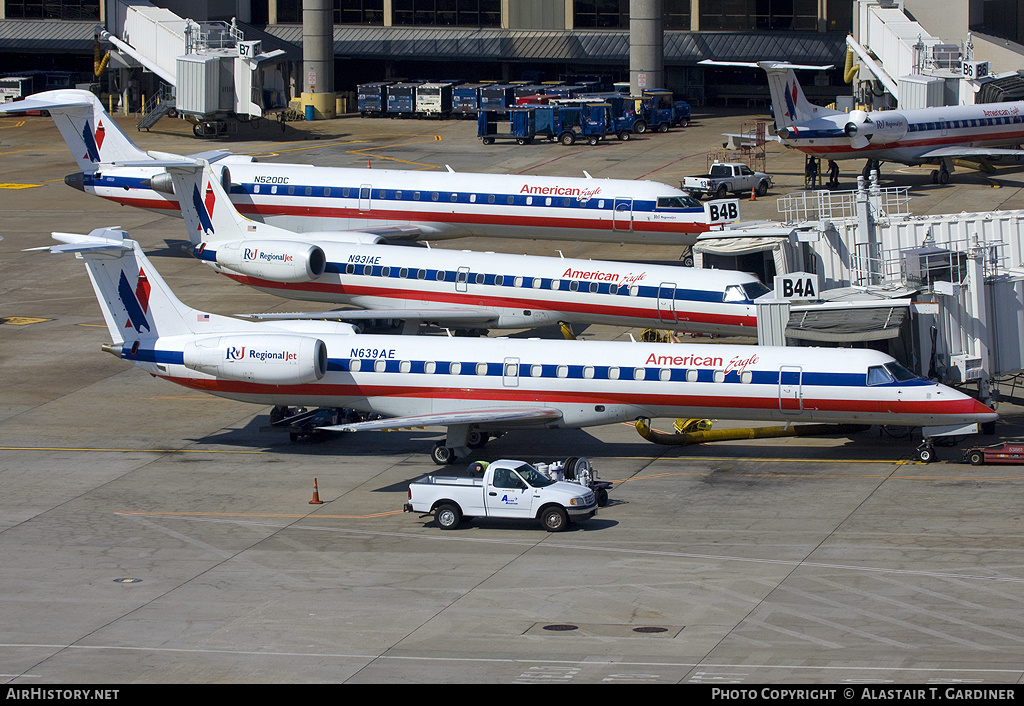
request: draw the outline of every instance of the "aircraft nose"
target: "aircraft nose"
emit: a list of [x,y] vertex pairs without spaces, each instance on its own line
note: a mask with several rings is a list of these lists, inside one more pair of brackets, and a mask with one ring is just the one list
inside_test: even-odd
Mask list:
[[84,174],[80,172],[79,173],[69,174],[64,178],[65,184],[80,191],[84,191]]

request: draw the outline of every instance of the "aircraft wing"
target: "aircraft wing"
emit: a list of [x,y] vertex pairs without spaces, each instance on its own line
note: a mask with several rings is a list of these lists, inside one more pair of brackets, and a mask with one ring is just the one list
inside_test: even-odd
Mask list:
[[398,417],[346,424],[317,427],[322,430],[349,432],[379,430],[395,430],[435,426],[446,426],[480,424],[492,424],[525,425],[545,423],[555,421],[562,417],[561,410],[545,407],[487,409]]
[[290,312],[238,315],[239,317],[254,320],[293,320],[297,319],[346,321],[355,320],[394,319],[428,321],[446,321],[483,324],[495,321],[499,317],[492,311],[480,309],[343,309],[318,312]]
[[1016,156],[1024,156],[1024,150],[1019,149],[974,147],[963,145],[938,148],[922,154],[918,156],[923,159],[931,159],[945,157],[951,158],[962,157]]

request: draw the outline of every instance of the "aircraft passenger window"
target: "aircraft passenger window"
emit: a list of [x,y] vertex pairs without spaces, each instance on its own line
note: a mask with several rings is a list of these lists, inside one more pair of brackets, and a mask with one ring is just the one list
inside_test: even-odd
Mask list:
[[486,376],[488,368],[488,363],[481,362],[476,364],[476,375],[481,376]]
[[590,292],[593,293],[597,293],[599,288],[599,284],[596,282],[592,282],[590,285]]
[[868,368],[867,375],[867,386],[885,384],[893,382],[892,378],[886,370],[881,366],[872,366]]
[[552,201],[550,197],[547,197],[545,200],[545,204],[546,206],[550,206]]
[[523,286],[523,277],[519,276],[516,276],[514,280],[514,286],[518,288]]
[[294,195],[295,191],[295,190],[294,186],[289,186],[288,189],[288,194],[290,195]]
[[382,359],[375,360],[374,368],[375,372],[381,373],[386,371],[386,360]]
[[618,380],[620,375],[620,371],[618,367],[610,367],[608,371],[608,379],[613,380]]
[[450,197],[450,201],[453,202],[457,202],[458,198],[458,196],[456,193],[452,193]]
[[349,368],[350,372],[359,372],[361,368],[361,359],[351,359],[349,364]]
[[402,191],[397,191],[396,190],[395,195],[396,200],[401,200],[402,198]]
[[438,192],[432,192],[431,197],[432,201],[437,201],[439,197],[439,196]]
[[470,201],[471,203],[475,203],[476,201],[476,194],[471,194],[470,197]]
[[426,272],[424,269],[420,269],[418,270],[417,271],[417,279],[422,280],[426,278]]
[[399,272],[399,277],[403,279],[404,279],[408,278],[408,274],[409,274],[408,268],[401,268]]
[[578,291],[579,286],[579,282],[574,280],[572,280],[569,284],[569,290],[573,292]]
[[426,361],[424,364],[424,373],[429,374],[434,374],[436,371],[436,362],[432,361]]
[[741,373],[740,378],[742,384],[748,384],[752,382],[752,371],[746,370]]
[[459,271],[457,274],[456,281],[459,283],[466,283],[468,280],[468,272],[463,271]]
[[399,373],[409,373],[411,370],[411,361],[401,361],[399,367]]
[[507,202],[510,206],[511,205],[514,203],[514,197],[510,195],[507,198]]
[[634,285],[630,287],[629,292],[629,296],[630,296],[634,297],[638,295],[639,289],[638,285]]
[[541,288],[542,284],[542,279],[540,278],[532,278],[532,287],[537,289]]
[[305,195],[310,196],[312,193],[312,188],[310,187],[306,187],[305,190]]
[[594,368],[591,366],[586,366],[583,370],[583,379],[592,379],[594,376]]
[[571,199],[567,198],[563,200],[563,204],[565,207],[569,207],[571,204]]
[[417,191],[413,193],[413,200],[420,200],[420,192]]
[[688,369],[686,374],[686,378],[687,382],[696,382],[698,379],[698,369]]
[[379,190],[378,194],[378,198],[383,199],[386,197],[386,190],[381,189],[383,190]]
[[603,199],[602,199],[598,201],[598,208],[603,209],[605,203]]
[[328,198],[331,194],[331,188],[329,187],[325,187],[324,190],[324,196]]
[[271,194],[276,194],[277,192],[277,185],[273,185],[271,189]]
[[494,276],[494,284],[497,286],[502,286],[503,284],[503,275],[499,274]]
[[568,374],[568,367],[564,365],[559,365],[556,369],[556,376],[559,378],[566,378]]
[[661,381],[666,382],[671,380],[671,369],[664,368],[659,371],[659,377]]
[[437,282],[438,281],[444,281],[446,278],[446,272],[442,270],[438,270],[435,277]]
[[390,277],[390,267],[386,266],[382,268],[381,272],[381,276],[384,277]]
[[528,196],[526,201],[527,205],[532,205],[533,201],[533,200],[532,196]]
[[452,362],[449,367],[449,373],[453,375],[457,375],[461,374],[461,362]]
[[541,377],[543,370],[542,365],[536,364],[531,366],[530,371],[530,375],[533,377]]
[[347,199],[350,195],[350,189],[348,188],[344,188],[342,192],[342,196]]
[[495,203],[495,197],[493,194],[488,196],[488,203],[492,203],[491,204]]
[[610,284],[609,287],[608,293],[612,295],[616,294],[618,290],[618,286],[615,284]]
[[260,193],[260,184],[259,186],[258,184],[254,186],[253,193],[257,193],[256,194]]
[[350,275],[354,274],[355,270],[355,266],[353,264],[349,263],[346,267],[346,274]]
[[486,276],[482,273],[478,273],[475,278],[475,282],[478,284],[484,284],[485,282]]
[[713,376],[713,380],[717,383],[724,382],[725,376],[725,372],[721,370],[715,370]]
[[372,271],[373,269],[372,265],[365,265],[363,269],[363,275],[368,276],[372,275]]
[[509,377],[518,376],[518,365],[515,363],[510,363],[505,366],[504,376]]
[[634,374],[633,376],[636,381],[644,380],[646,376],[646,372],[645,368],[639,367],[634,369]]

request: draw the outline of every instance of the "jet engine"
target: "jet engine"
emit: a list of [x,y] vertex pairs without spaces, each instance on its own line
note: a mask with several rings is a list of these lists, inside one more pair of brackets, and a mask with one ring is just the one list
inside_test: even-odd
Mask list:
[[866,111],[854,110],[849,115],[850,119],[843,130],[850,139],[853,149],[862,149],[870,145],[888,144],[899,141],[906,135],[909,125],[905,117],[898,113],[890,111],[875,112],[869,115]]
[[295,283],[315,280],[323,274],[326,268],[326,255],[320,247],[309,243],[295,241],[253,240],[227,242],[216,246],[216,263],[244,275],[279,282]]
[[186,345],[183,352],[183,365],[189,369],[224,379],[274,385],[294,385],[312,383],[324,378],[328,363],[326,344],[321,339],[298,335],[268,333],[264,334],[233,335],[198,339]]

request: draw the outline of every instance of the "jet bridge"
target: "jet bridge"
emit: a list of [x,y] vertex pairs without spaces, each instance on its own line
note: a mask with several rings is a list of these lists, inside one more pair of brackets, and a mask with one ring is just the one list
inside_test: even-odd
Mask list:
[[113,46],[111,66],[123,68],[140,67],[158,77],[160,85],[140,92],[148,96],[138,128],[148,128],[163,115],[177,114],[193,123],[196,137],[207,137],[225,133],[234,125],[281,113],[287,108],[289,98],[288,85],[291,61],[284,50],[263,51],[261,40],[247,40],[235,22],[197,22],[179,17],[168,10],[135,1],[130,5],[118,2],[112,29],[97,28],[97,35]]

